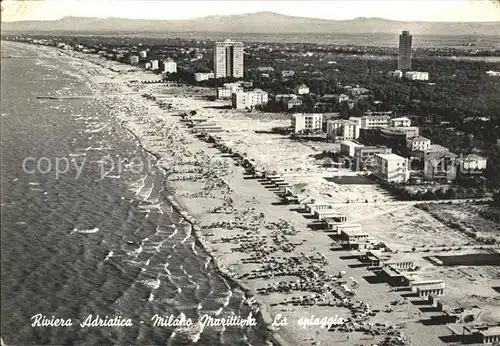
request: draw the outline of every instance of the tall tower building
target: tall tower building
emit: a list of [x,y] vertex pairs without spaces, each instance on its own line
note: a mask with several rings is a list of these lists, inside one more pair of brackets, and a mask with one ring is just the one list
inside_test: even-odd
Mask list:
[[231,76],[237,78],[242,78],[244,73],[243,59],[244,51],[244,46],[242,42],[234,42],[230,40],[226,40],[223,42],[216,42],[214,48],[214,78],[221,78]]
[[399,37],[399,41],[398,64],[398,70],[411,70],[412,43],[412,37],[408,31],[403,31]]

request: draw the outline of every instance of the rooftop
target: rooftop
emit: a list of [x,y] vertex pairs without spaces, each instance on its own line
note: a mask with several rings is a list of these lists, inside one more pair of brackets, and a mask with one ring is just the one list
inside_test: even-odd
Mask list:
[[459,156],[449,151],[430,151],[432,152],[427,151],[425,154],[425,159],[428,160],[435,159],[452,158],[456,158]]
[[422,136],[418,136],[414,137],[410,140],[413,141],[429,141],[431,140],[427,138]]
[[[432,283],[419,285],[417,286],[417,290],[423,290],[444,289],[445,287],[445,283],[443,282],[439,282],[435,283]],[[418,281],[417,282],[418,284]]]
[[365,146],[364,145],[360,143],[348,140],[344,140],[346,141],[341,141],[341,144],[347,145],[351,145],[361,147]]
[[496,326],[494,327],[490,327],[487,329],[483,331],[480,331],[479,333],[485,336],[500,335],[500,326]]
[[388,153],[390,154],[376,154],[376,156],[380,157],[387,160],[394,161],[401,161],[406,160],[406,159],[400,156],[393,153]]
[[466,161],[479,160],[486,160],[486,158],[476,154],[469,154],[465,159]]

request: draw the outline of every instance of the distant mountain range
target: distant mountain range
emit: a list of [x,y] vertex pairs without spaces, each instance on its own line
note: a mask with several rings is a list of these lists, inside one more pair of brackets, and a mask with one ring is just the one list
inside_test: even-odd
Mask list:
[[351,34],[395,34],[407,29],[414,35],[433,35],[500,36],[500,22],[410,22],[396,21],[378,18],[357,18],[349,20],[330,20],[311,18],[287,16],[272,12],[259,12],[239,15],[213,16],[184,20],[154,20],[113,18],[65,17],[59,20],[43,21],[33,21],[3,22],[1,29],[2,33],[14,32],[19,33],[60,33],[71,32],[94,33],[131,32],[137,33],[146,32],[181,32],[246,33],[287,34],[291,33],[332,34],[338,33]]

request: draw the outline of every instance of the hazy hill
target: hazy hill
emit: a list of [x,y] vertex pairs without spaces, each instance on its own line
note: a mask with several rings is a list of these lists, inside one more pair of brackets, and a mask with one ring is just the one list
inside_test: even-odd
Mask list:
[[435,22],[407,22],[395,21],[378,18],[357,18],[350,20],[329,20],[287,16],[271,12],[260,12],[239,15],[211,16],[186,20],[152,20],[113,18],[65,17],[59,20],[47,21],[25,21],[2,23],[2,32],[24,32],[28,33],[69,32],[137,32],[217,32],[282,34],[287,33],[337,33],[364,34],[397,33],[403,30],[407,30],[416,35],[465,35],[500,36],[500,22],[451,22],[447,23]]

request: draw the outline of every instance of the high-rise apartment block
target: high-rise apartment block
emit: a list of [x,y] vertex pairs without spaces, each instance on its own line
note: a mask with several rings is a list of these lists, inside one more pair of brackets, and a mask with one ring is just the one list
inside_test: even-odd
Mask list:
[[244,74],[244,66],[243,62],[244,46],[242,42],[234,42],[230,40],[227,40],[223,42],[216,42],[214,48],[214,70],[215,78],[222,78],[227,77],[242,78]]
[[412,43],[412,37],[408,31],[403,31],[399,37],[399,41],[398,64],[398,70],[407,70],[405,71],[411,70]]
[[177,65],[175,61],[173,59],[169,58],[163,61],[163,73],[176,73],[177,71]]

